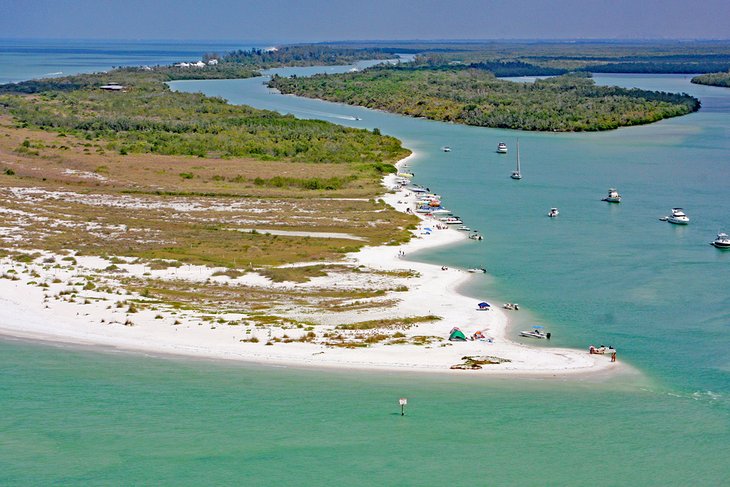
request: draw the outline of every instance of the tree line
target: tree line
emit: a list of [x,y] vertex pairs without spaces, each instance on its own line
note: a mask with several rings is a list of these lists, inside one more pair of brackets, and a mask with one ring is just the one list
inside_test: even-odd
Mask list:
[[270,86],[288,93],[380,109],[412,116],[489,127],[544,131],[583,131],[606,130],[632,125],[649,123],[669,117],[683,115],[699,109],[700,101],[688,95],[643,90],[596,86],[589,74],[570,74],[529,83],[517,83],[499,79],[489,72],[475,69],[411,69],[376,67],[361,72],[330,75],[319,75],[308,78],[273,77]]

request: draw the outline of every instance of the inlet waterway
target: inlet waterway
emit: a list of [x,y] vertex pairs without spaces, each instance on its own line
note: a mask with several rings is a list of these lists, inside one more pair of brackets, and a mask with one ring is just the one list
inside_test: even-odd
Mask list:
[[[64,484],[433,485],[723,485],[730,471],[726,458],[730,428],[730,295],[727,284],[730,255],[708,245],[718,231],[730,231],[730,90],[691,85],[687,76],[596,76],[598,83],[687,92],[701,98],[704,108],[697,113],[646,126],[589,134],[549,134],[475,128],[415,119],[354,107],[276,94],[265,88],[261,79],[173,83],[175,90],[199,91],[256,107],[388,133],[418,154],[411,164],[417,181],[442,194],[446,205],[485,235],[485,240],[408,257],[454,267],[487,267],[489,274],[475,277],[464,292],[473,296],[521,303],[515,327],[538,322],[553,332],[555,345],[585,348],[590,344],[611,343],[642,375],[612,378],[496,380],[387,373],[339,372],[234,364],[0,340],[0,480],[3,485]],[[496,155],[496,143],[504,140],[512,148],[519,137],[524,180],[512,181],[514,154]],[[674,206],[683,206],[693,222],[684,228],[657,221]],[[600,202],[609,186],[618,188],[625,198],[619,206]],[[275,70],[282,75],[349,70],[342,67]],[[396,399],[408,396],[407,415],[401,418]],[[546,211],[559,206],[560,218],[548,219]]]

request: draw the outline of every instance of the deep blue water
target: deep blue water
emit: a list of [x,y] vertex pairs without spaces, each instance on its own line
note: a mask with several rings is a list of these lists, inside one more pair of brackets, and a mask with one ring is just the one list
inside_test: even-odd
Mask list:
[[247,49],[253,47],[266,47],[260,43],[223,41],[216,42],[150,41],[78,40],[36,40],[0,39],[0,84],[25,80],[35,78],[75,74],[81,72],[92,72],[105,71],[117,66],[144,66],[167,65],[182,61],[197,61],[207,52],[223,53],[237,49]]

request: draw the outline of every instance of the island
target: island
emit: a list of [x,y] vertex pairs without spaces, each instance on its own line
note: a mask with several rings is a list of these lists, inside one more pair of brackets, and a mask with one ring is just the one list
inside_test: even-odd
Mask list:
[[[468,241],[465,233],[450,229],[435,217],[414,215],[422,192],[407,185],[410,152],[396,139],[374,130],[357,129],[230,104],[219,98],[170,91],[166,80],[254,76],[261,66],[222,62],[209,64],[210,58],[201,65],[129,68],[0,86],[0,205],[4,217],[0,263],[0,333],[26,338],[216,358],[317,366],[401,369],[462,374],[463,368],[498,374],[565,374],[617,369],[607,358],[578,350],[524,347],[507,338],[507,312],[495,306],[486,313],[477,301],[454,291],[471,275],[466,269],[452,269],[404,260],[403,256],[425,248]],[[473,323],[463,331],[473,340],[455,344],[448,340],[456,323]],[[483,356],[484,343],[489,343],[490,356]]]

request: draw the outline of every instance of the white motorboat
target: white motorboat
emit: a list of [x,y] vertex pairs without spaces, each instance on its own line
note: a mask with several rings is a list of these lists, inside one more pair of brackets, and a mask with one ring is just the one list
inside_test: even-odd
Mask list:
[[517,159],[516,166],[516,170],[512,172],[511,176],[510,177],[515,180],[521,180],[522,178],[521,172],[520,169],[520,160],[519,145],[519,141],[517,141],[516,149]]
[[671,223],[680,225],[684,225],[688,224],[690,220],[688,216],[684,212],[682,208],[672,208],[672,214],[667,217],[667,221]]
[[448,146],[444,146],[443,148],[442,146],[442,151],[445,152],[451,152],[451,148]]
[[722,232],[717,235],[716,239],[712,242],[710,244],[720,249],[730,249],[730,236]]
[[453,217],[448,217],[440,219],[440,221],[446,224],[463,224],[463,222],[460,218],[456,216],[451,216]]
[[470,232],[471,230],[471,228],[467,226],[461,226],[457,228],[457,230]]
[[621,201],[621,196],[615,188],[609,188],[607,197],[603,198],[602,201],[613,203],[620,203]]
[[502,142],[499,142],[497,147],[497,151],[496,152],[501,154],[505,154],[509,151],[508,150],[506,143]]
[[483,240],[483,238],[480,234],[476,233],[469,235],[469,237],[470,239],[479,241]]
[[520,331],[520,336],[525,337],[541,339],[551,339],[551,333],[546,333],[542,330],[543,326],[533,326],[533,330],[525,331]]
[[431,210],[433,211],[430,212],[434,215],[450,215],[451,213],[451,211],[445,208],[441,207]]
[[505,303],[503,306],[504,309],[511,310],[519,310],[519,304],[517,303]]
[[558,216],[559,214],[559,212],[557,208],[551,208],[547,215],[548,216],[552,218],[554,218]]
[[471,273],[485,273],[488,271],[484,268],[471,268],[467,270],[467,271]]

